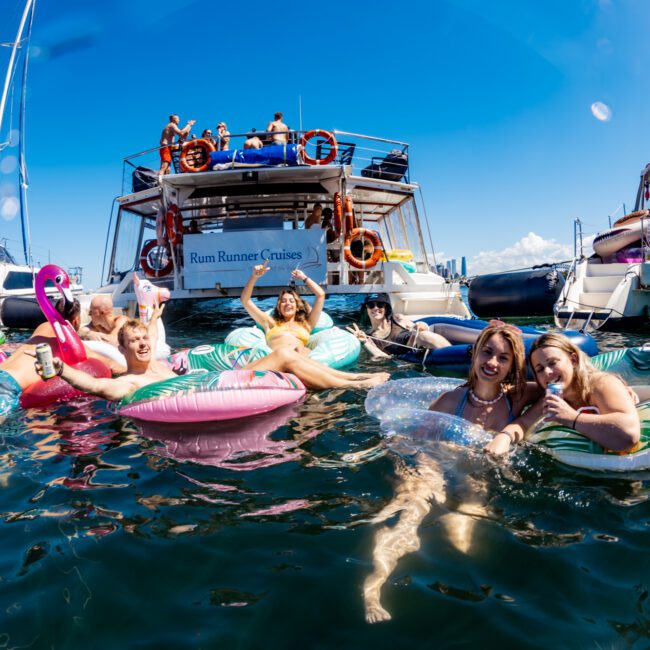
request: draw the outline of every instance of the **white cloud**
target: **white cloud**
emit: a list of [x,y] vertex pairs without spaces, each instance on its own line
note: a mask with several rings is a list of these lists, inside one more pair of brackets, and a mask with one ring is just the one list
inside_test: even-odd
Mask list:
[[573,246],[569,244],[561,244],[554,239],[546,240],[535,233],[531,232],[520,240],[512,245],[500,251],[482,251],[472,258],[467,260],[468,270],[468,275],[480,275],[518,269],[524,269],[536,265],[571,260],[573,256]]

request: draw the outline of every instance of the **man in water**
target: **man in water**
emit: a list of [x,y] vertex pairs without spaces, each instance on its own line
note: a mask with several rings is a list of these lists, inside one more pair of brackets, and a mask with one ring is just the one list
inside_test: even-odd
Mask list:
[[172,161],[171,152],[174,145],[174,136],[178,136],[179,140],[183,139],[189,134],[192,127],[195,123],[195,120],[189,120],[182,130],[178,126],[180,119],[178,115],[174,114],[169,116],[169,122],[162,131],[160,142],[160,156],[161,164],[159,172],[159,176],[169,174],[170,170],[170,165]]
[[[118,331],[118,349],[125,357],[127,364],[127,373],[117,378],[97,378],[64,364],[57,356],[53,360],[55,372],[72,386],[84,392],[109,400],[117,401],[146,385],[177,376],[172,370],[155,359],[152,353],[155,349],[157,334],[157,321],[161,314],[163,307],[159,307],[154,310],[154,314],[148,327],[138,320],[128,319]],[[42,378],[42,368],[37,361],[33,367]]]
[[283,123],[283,114],[277,111],[274,115],[274,121],[271,121],[267,126],[266,131],[272,133],[272,144],[278,144],[280,145],[287,144],[288,140],[287,134],[289,130],[288,126]]
[[114,311],[112,297],[108,294],[98,294],[92,298],[89,310],[91,321],[88,325],[82,326],[78,331],[79,335],[82,340],[96,341],[104,341],[116,347],[118,346],[117,334],[120,329],[127,320],[127,316],[115,316]]
[[[27,387],[39,380],[34,364],[35,349],[38,344],[46,343],[56,349],[57,339],[51,325],[47,322],[40,325],[35,329],[31,337],[21,345],[17,347],[10,357],[0,364],[0,415],[4,415],[17,406],[20,395]],[[56,304],[57,311],[77,330],[80,324],[80,306],[77,298],[72,302],[68,302],[62,297]],[[86,349],[87,357],[101,360],[114,374],[124,373],[124,369],[121,365],[102,355]]]

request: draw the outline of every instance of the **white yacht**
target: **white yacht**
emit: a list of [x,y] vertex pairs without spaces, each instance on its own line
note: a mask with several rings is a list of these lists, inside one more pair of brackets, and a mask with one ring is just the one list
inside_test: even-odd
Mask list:
[[[267,143],[257,150],[243,146],[249,134],[231,135],[225,151],[222,143],[195,138],[179,146],[172,153],[174,173],[158,177],[158,148],[126,158],[124,178],[129,184],[115,203],[107,237],[104,273],[106,283],[99,291],[112,293],[116,306],[135,310],[132,276],[140,268],[155,284],[169,288],[174,301],[239,296],[253,266],[268,260],[271,269],[256,285],[256,296],[272,296],[288,283],[292,269],[299,267],[332,294],[358,294],[381,292],[389,294],[395,310],[413,317],[431,315],[471,318],[457,283],[451,283],[430,270],[433,254],[427,220],[421,220],[418,204],[421,199],[419,186],[410,179],[407,144],[343,131],[289,131],[286,144]],[[333,214],[329,229],[318,227],[321,215]],[[257,137],[270,139],[272,134],[256,133]]]
[[577,220],[575,229],[576,253],[567,277],[565,285],[554,307],[555,321],[558,327],[578,329],[623,329],[648,322],[650,308],[650,211],[646,207],[648,199],[646,193],[650,178],[650,163],[642,172],[634,211],[618,219],[607,229],[597,234],[593,240],[593,253],[587,257],[584,253],[582,242],[583,238],[581,221]]

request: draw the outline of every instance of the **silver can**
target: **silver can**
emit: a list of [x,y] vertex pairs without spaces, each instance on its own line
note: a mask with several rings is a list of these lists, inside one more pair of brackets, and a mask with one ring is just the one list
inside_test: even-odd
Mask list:
[[43,343],[36,346],[35,352],[38,361],[41,365],[43,379],[48,379],[53,378],[56,374],[53,362],[53,356],[51,348],[48,344]]
[[555,395],[561,398],[563,397],[563,393],[564,387],[563,383],[559,382],[557,383],[552,383],[547,386],[546,391],[546,395]]

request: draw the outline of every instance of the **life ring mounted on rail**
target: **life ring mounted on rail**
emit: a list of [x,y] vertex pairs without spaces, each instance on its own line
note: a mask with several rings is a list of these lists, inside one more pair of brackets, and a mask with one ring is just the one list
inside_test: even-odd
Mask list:
[[165,227],[167,238],[173,246],[182,243],[183,231],[183,218],[177,205],[171,204],[166,213],[165,218]]
[[[384,252],[380,238],[377,232],[364,228],[354,228],[347,236],[344,243],[344,259],[353,267],[364,270],[372,268],[382,259]],[[373,250],[371,256],[367,259],[358,258],[353,255],[351,251],[351,246],[354,241],[366,239],[373,245]]]
[[[169,274],[173,268],[173,261],[169,244],[159,245],[157,240],[153,239],[145,242],[140,255],[139,261],[145,275],[156,278],[163,277]],[[155,264],[157,260],[161,264]],[[162,263],[166,258],[166,263]]]
[[354,210],[352,198],[348,195],[346,195],[344,203],[345,219],[345,232],[348,233],[352,232],[354,230],[355,226]]
[[210,154],[216,150],[214,145],[209,141],[202,138],[187,141],[183,145],[180,156],[180,166],[183,172],[203,172],[209,169],[211,159]]
[[[330,163],[336,158],[338,151],[338,147],[336,139],[333,134],[324,130],[316,129],[306,132],[301,139],[300,144],[303,162],[308,165],[326,165]],[[330,145],[330,149],[328,155],[321,159],[310,157],[306,151],[306,143],[314,137],[319,137],[324,138],[326,144]]]

